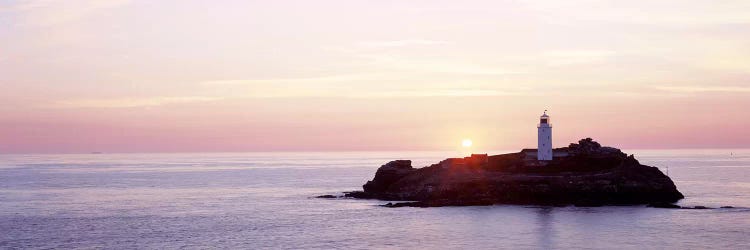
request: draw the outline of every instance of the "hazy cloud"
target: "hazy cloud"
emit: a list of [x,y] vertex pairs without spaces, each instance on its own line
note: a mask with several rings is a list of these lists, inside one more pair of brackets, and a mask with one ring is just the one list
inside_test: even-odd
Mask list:
[[285,78],[257,79],[247,79],[225,80],[214,80],[201,82],[202,85],[248,85],[271,84],[301,84],[324,83],[334,83],[358,81],[362,81],[383,80],[383,75],[379,74],[346,74],[342,75],[321,76],[313,77]]
[[606,50],[554,50],[552,51],[547,51],[542,54],[546,60],[549,65],[556,66],[566,65],[581,64],[600,62],[604,61],[610,57],[614,56],[616,54],[614,51]]
[[370,41],[360,42],[359,45],[365,47],[385,48],[392,47],[419,46],[423,46],[442,45],[450,44],[452,42],[437,40],[411,39],[407,39],[405,40],[379,41]]
[[291,97],[322,97],[345,98],[385,98],[408,97],[444,97],[530,95],[529,88],[522,87],[512,88],[503,88],[479,87],[479,85],[492,85],[490,84],[470,84],[465,87],[440,87],[444,86],[457,85],[448,83],[442,84],[403,85],[385,84],[390,80],[403,81],[385,74],[362,74],[360,75],[338,75],[303,78],[253,79],[239,80],[217,80],[201,82],[201,85],[222,89],[229,92],[243,94],[235,94],[233,98],[268,98]]
[[500,67],[490,66],[478,63],[442,59],[425,59],[402,56],[378,54],[362,54],[361,57],[371,60],[373,64],[375,64],[385,69],[429,73],[442,73],[468,75],[496,75],[521,74],[525,72],[523,71]]
[[122,6],[130,2],[130,0],[68,0],[64,1],[44,0],[30,0],[28,1],[18,1],[0,5],[0,11],[14,13],[24,24],[36,26],[50,26],[79,20],[96,13],[100,10]]
[[687,26],[750,23],[750,17],[747,13],[750,8],[750,1],[722,1],[720,5],[713,1],[694,1],[676,0],[654,1],[603,1],[581,0],[569,0],[567,1],[523,1],[524,5],[536,11],[544,12],[544,19],[563,19],[620,23],[644,24],[654,26]]
[[222,98],[199,96],[171,96],[167,97],[158,97],[136,98],[122,98],[100,99],[82,99],[61,101],[49,106],[53,108],[122,108],[145,107],[159,106],[171,104],[180,104],[212,101],[221,99]]
[[687,93],[714,92],[750,92],[750,87],[738,86],[655,86],[654,88],[659,90],[672,92]]

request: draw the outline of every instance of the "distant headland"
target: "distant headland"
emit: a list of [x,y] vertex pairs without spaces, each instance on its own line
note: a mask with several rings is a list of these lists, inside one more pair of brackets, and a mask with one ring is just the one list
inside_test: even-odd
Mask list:
[[[563,148],[553,149],[554,158],[550,160],[539,160],[536,150],[527,149],[517,153],[495,155],[475,154],[465,158],[450,158],[427,167],[417,169],[411,166],[411,160],[394,160],[380,167],[376,172],[374,178],[363,185],[363,191],[347,192],[344,197],[410,202],[385,204],[390,207],[411,206],[422,207],[509,204],[560,205],[592,206],[648,204],[670,204],[684,198],[671,179],[655,167],[640,164],[632,155],[628,156],[620,150],[612,147],[604,147],[590,138],[586,138]],[[320,196],[324,198],[333,198],[333,196]]]

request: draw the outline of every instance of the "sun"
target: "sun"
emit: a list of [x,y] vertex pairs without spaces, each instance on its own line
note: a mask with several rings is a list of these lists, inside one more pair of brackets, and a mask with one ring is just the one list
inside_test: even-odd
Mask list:
[[465,147],[471,147],[473,144],[472,140],[468,139],[464,139],[462,142],[462,146]]

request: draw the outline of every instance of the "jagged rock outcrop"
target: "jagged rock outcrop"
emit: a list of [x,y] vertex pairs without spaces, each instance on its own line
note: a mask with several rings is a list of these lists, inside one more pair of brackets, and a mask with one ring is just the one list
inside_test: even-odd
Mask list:
[[412,203],[396,203],[389,206],[413,206],[426,207],[435,206],[509,204],[571,205],[588,206],[662,203],[673,203],[683,198],[670,178],[654,167],[642,165],[632,155],[628,156],[616,148],[603,147],[598,143],[588,138],[564,148],[555,149],[556,154],[563,155],[548,162],[540,162],[529,158],[525,152],[490,156],[484,155],[475,155],[465,158],[451,158],[431,166],[418,169],[413,168],[409,160],[400,160],[389,162],[378,169],[373,180],[367,182],[363,187],[364,191],[347,193],[346,197],[363,198],[371,198],[395,201],[416,201]]
[[377,193],[387,191],[387,187],[399,180],[405,176],[411,173],[415,170],[411,165],[411,160],[395,160],[381,166],[376,172],[375,177],[372,181],[368,181],[363,187],[364,191],[368,193]]

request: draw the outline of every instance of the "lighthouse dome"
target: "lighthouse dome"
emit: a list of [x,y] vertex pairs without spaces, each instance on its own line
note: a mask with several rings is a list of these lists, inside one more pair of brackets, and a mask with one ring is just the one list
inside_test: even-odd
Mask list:
[[540,121],[539,125],[542,126],[551,126],[550,121],[550,119],[548,115],[546,114],[547,110],[545,110],[544,114],[540,117]]

